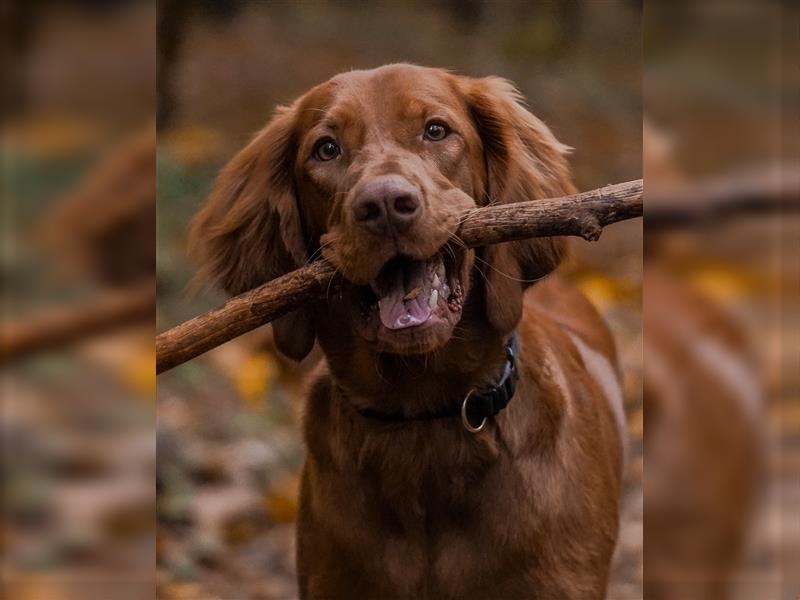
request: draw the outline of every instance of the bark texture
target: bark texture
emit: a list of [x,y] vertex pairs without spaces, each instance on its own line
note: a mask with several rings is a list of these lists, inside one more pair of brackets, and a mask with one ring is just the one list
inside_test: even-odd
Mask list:
[[[641,216],[643,211],[643,181],[635,180],[564,197],[475,209],[464,216],[457,235],[468,248],[534,237],[577,236],[593,241],[599,238],[603,228],[612,223]],[[325,291],[335,271],[326,261],[320,260],[232,298],[222,305],[162,333],[156,337],[157,373],[162,373],[238,336],[288,313]]]

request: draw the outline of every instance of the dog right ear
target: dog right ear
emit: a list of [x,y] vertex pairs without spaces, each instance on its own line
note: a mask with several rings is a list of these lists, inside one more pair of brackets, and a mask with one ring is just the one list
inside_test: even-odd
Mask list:
[[[221,170],[208,200],[192,221],[189,236],[189,250],[201,266],[201,276],[233,296],[258,286],[297,268],[307,260],[307,247],[294,190],[292,174],[296,144],[295,137],[296,109],[282,106],[264,129]],[[289,357],[300,360],[310,352],[315,340],[315,328],[306,310],[300,310],[274,321],[273,326],[277,348]]]
[[[483,147],[487,181],[485,201],[499,204],[519,202],[566,195],[575,191],[570,179],[566,155],[569,149],[558,141],[546,125],[523,106],[522,97],[510,82],[496,77],[479,79],[462,78],[460,82],[473,120]],[[565,254],[567,246],[564,238],[548,237],[495,245],[485,248],[487,305],[487,314],[492,325],[499,331],[507,332],[514,328],[522,315],[524,290],[532,282],[545,276],[556,268]]]

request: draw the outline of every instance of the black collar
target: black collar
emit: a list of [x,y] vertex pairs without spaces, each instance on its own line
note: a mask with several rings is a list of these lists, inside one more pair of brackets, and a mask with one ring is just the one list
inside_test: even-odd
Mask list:
[[394,423],[461,417],[462,423],[467,430],[474,433],[481,430],[489,418],[494,416],[506,407],[513,397],[518,377],[516,366],[517,344],[516,332],[512,332],[506,345],[506,359],[503,365],[498,382],[490,387],[470,390],[464,398],[440,411],[408,416],[401,413],[385,413],[369,408],[357,410],[363,417]]

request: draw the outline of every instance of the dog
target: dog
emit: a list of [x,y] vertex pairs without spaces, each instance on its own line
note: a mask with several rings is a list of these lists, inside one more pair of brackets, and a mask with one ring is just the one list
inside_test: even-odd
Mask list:
[[[645,332],[643,397],[646,432],[643,448],[647,471],[644,489],[644,596],[656,600],[714,600],[734,597],[749,585],[764,585],[748,572],[747,554],[751,549],[751,529],[759,506],[761,485],[766,481],[766,417],[755,343],[742,316],[735,311],[731,299],[718,298],[688,277],[685,266],[704,256],[727,233],[723,224],[693,230],[687,226],[648,233],[645,249],[643,328]],[[682,191],[687,182],[665,133],[646,119],[643,131],[643,164],[648,189],[676,204],[684,201]]]
[[540,119],[527,110],[514,86],[501,78],[469,78],[438,69],[395,63],[374,70],[350,71],[315,87],[287,107],[279,108],[265,128],[221,171],[209,199],[193,220],[189,241],[207,276],[230,294],[241,293],[322,256],[335,266],[338,275],[326,296],[273,323],[276,346],[287,356],[300,360],[318,343],[324,354],[309,389],[302,427],[308,452],[301,483],[297,537],[298,582],[301,598],[603,598],[617,534],[624,424],[618,363],[613,339],[597,312],[578,291],[551,274],[568,250],[564,238],[540,238],[467,250],[455,236],[461,216],[474,207],[560,196],[573,192],[564,147]]
[[748,580],[741,581],[744,553],[762,479],[764,452],[761,430],[763,421],[759,381],[752,366],[753,352],[742,327],[720,303],[678,277],[664,257],[652,257],[645,272],[646,306],[642,321],[647,332],[644,389],[645,436],[644,453],[648,473],[644,488],[644,589],[646,597],[661,600],[726,599]]

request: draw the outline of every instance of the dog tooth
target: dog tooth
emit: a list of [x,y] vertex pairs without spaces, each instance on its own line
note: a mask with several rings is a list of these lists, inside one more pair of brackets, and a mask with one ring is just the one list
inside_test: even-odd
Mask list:
[[436,274],[434,274],[433,279],[433,288],[436,289],[440,288],[441,283],[440,280],[439,276]]
[[428,303],[430,308],[433,309],[436,307],[438,300],[438,290],[434,289],[430,295]]

